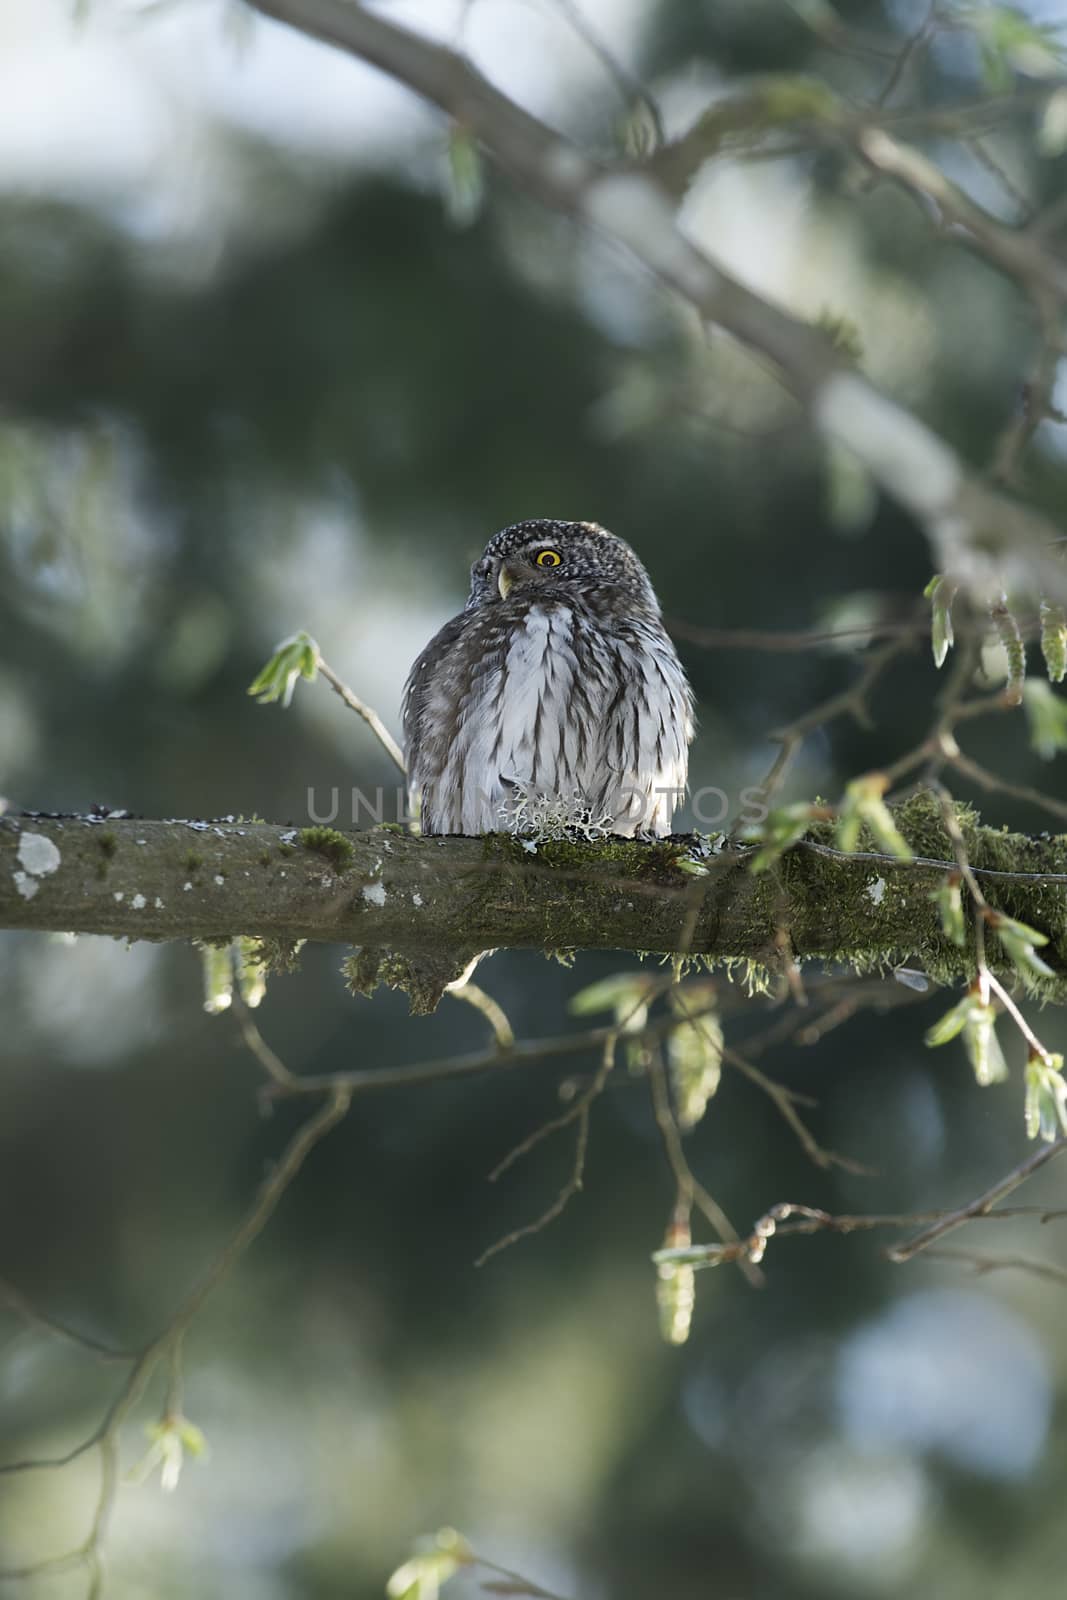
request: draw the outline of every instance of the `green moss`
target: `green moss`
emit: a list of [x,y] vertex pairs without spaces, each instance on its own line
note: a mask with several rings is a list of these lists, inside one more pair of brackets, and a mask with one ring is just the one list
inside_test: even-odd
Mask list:
[[264,867],[271,867],[273,858],[269,850],[265,849],[261,853],[259,857],[259,864]]
[[[976,970],[973,916],[968,913],[967,946],[961,951],[945,936],[930,898],[956,861],[953,846],[945,829],[938,797],[922,789],[892,808],[894,821],[917,858],[916,864],[871,863],[871,871],[886,883],[885,898],[876,906],[839,876],[855,870],[847,861],[835,862],[795,848],[784,860],[782,878],[789,885],[800,872],[805,882],[796,886],[809,916],[818,912],[821,886],[832,905],[826,919],[838,934],[838,948],[826,951],[823,960],[844,962],[857,972],[882,972],[902,963],[920,964],[935,982],[952,985]],[[1042,873],[1062,874],[1067,866],[1067,835],[1036,838],[983,824],[972,806],[957,802],[956,814],[970,865],[976,869],[982,892],[991,906],[1047,934],[1050,942],[1041,955],[1058,972],[1054,980],[1016,972],[993,937],[986,938],[987,956],[992,969],[1013,987],[1020,980],[1028,991],[1044,999],[1067,1000],[1067,885],[1037,881]],[[834,845],[833,823],[814,824],[807,837],[820,844]],[[884,854],[866,829],[860,838],[860,850]],[[1004,879],[983,875],[983,871],[1015,875]],[[823,875],[814,864],[820,862],[829,871]],[[801,947],[811,949],[810,941],[802,937]]]
[[284,858],[292,857],[295,853],[295,847],[288,843],[283,842],[278,845],[278,853]]
[[612,836],[593,842],[577,838],[535,839],[509,833],[485,834],[483,842],[486,860],[505,860],[534,869],[538,867],[573,873],[610,873],[632,879],[677,882],[681,875],[676,864],[688,855],[688,842],[668,839],[647,841]]
[[186,871],[190,872],[194,872],[204,865],[202,856],[190,849],[183,858],[183,865]]
[[94,833],[94,841],[100,852],[100,859],[97,864],[96,873],[97,878],[102,879],[106,878],[109,866],[118,849],[118,839],[112,830]]
[[351,866],[354,859],[355,852],[351,841],[335,829],[324,826],[313,826],[300,831],[299,840],[302,847],[323,856],[333,864],[337,871],[342,872]]

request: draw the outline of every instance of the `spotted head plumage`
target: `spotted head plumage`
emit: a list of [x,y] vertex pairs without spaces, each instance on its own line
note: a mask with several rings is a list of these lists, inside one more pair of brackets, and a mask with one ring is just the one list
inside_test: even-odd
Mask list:
[[527,826],[544,816],[601,826],[611,832],[665,834],[685,785],[692,720],[691,695],[645,568],[628,544],[595,523],[534,519],[508,526],[493,536],[471,570],[471,589],[465,609],[439,632],[413,666],[405,692],[404,725],[410,783],[425,832],[472,834]]

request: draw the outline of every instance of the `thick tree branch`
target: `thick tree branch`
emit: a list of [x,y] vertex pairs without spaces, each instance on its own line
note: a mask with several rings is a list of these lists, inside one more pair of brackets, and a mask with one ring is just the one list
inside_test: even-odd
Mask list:
[[[894,813],[917,858],[909,865],[872,853],[847,857],[830,848],[827,828],[788,853],[771,872],[752,874],[746,849],[697,862],[700,841],[533,842],[500,835],[477,838],[422,838],[386,828],[350,833],[255,824],[9,816],[0,819],[0,927],[113,935],[133,939],[219,939],[244,934],[284,942],[310,938],[427,957],[494,947],[602,948],[691,953],[776,964],[784,926],[797,959],[814,957],[864,968],[891,961],[919,963],[945,982],[973,971],[973,953],[946,940],[931,895],[955,860],[936,799],[920,793]],[[990,902],[1050,935],[1045,955],[1057,973],[1067,973],[1067,837],[1032,839],[982,827],[964,813],[968,857]]]
[[[354,0],[246,0],[253,9],[380,68],[467,128],[520,185],[551,207],[591,225],[629,250],[653,274],[688,300],[703,317],[770,358],[822,434],[854,452],[880,486],[913,515],[931,540],[935,565],[979,592],[1008,586],[1067,598],[1067,568],[1048,553],[1058,531],[1041,516],[985,484],[936,433],[853,370],[824,334],[760,297],[719,267],[678,229],[671,195],[651,168],[600,164],[509,99],[456,52],[368,10]],[[874,151],[887,164],[885,143]],[[1028,265],[1034,255],[1029,243],[1024,248]]]

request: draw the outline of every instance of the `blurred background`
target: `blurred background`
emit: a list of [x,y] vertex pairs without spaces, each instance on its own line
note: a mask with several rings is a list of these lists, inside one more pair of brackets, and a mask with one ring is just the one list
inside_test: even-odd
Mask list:
[[[386,756],[323,685],[301,687],[289,712],[255,707],[244,691],[276,641],[300,627],[394,730],[409,662],[465,597],[468,565],[498,526],[529,516],[596,518],[629,540],[649,566],[700,701],[692,780],[735,794],[774,758],[769,733],[855,678],[866,638],[799,653],[700,646],[691,630],[849,628],[908,615],[931,572],[924,538],[811,434],[765,369],[658,291],[627,260],[487,175],[483,200],[434,116],[380,76],[221,0],[6,0],[0,12],[0,788],[12,808],[122,807],[146,816],[248,814],[305,824],[309,793],[395,783]],[[271,1224],[189,1332],[184,1405],[212,1446],[172,1493],[123,1486],[107,1541],[108,1596],[320,1600],[377,1596],[418,1535],[454,1523],[487,1555],[576,1600],[1059,1597],[1067,1561],[1065,1289],[1036,1276],[931,1260],[889,1267],[877,1236],[779,1241],[759,1292],[731,1268],[700,1274],[692,1338],[681,1350],[660,1342],[649,1253],[660,1244],[674,1194],[642,1080],[620,1071],[595,1109],[585,1187],[554,1226],[474,1270],[485,1246],[548,1205],[571,1166],[570,1136],[544,1144],[493,1186],[486,1174],[513,1144],[559,1108],[559,1082],[592,1070],[584,1059],[365,1099],[313,1157]],[[42,1311],[123,1348],[152,1336],[226,1237],[305,1108],[259,1111],[259,1073],[230,1015],[207,1017],[193,949],[0,934],[0,1275]],[[714,161],[685,199],[686,226],[749,283],[806,316],[847,320],[868,374],[936,425],[979,468],[1015,410],[1035,337],[1018,293],[936,232],[912,200],[857,173],[843,156],[799,150],[774,161]],[[687,1146],[693,1166],[740,1228],[784,1199],[845,1211],[917,1211],[965,1202],[1024,1156],[1020,1043],[1008,1038],[1012,1082],[979,1092],[960,1050],[925,1051],[921,1034],[946,1001],[917,1002],[765,1054],[765,1068],[816,1100],[813,1130],[873,1175],[818,1172],[759,1090],[730,1073]],[[580,17],[655,92],[670,134],[751,74],[803,70],[869,103],[929,7],[904,0],[839,5],[847,33],[825,43],[826,7],[766,0],[581,0]],[[412,0],[387,12],[462,46],[501,87],[596,150],[641,138],[641,114],[557,0]],[[484,1043],[485,1020],[448,999],[433,1019],[409,1019],[402,996],[350,997],[337,948],[307,947],[294,974],[273,981],[258,1021],[294,1073],[427,1060]],[[114,1369],[0,1307],[0,1437],[3,1459],[64,1452],[93,1429],[119,1381]],[[808,739],[786,795],[835,795],[848,777],[908,749],[925,730],[938,680],[923,640],[879,684],[871,730],[838,720]],[[1010,186],[959,141],[925,141],[944,169],[1008,222],[1062,194],[1067,165],[1025,107],[987,140]],[[25,1564],[77,1545],[91,1515],[98,1467],[87,1457],[64,1469],[0,1479],[0,1565]],[[570,996],[634,957],[580,954],[573,969],[516,951],[480,969],[521,1038],[570,1029]],[[898,89],[900,104],[945,105],[1018,89],[1017,62],[997,88],[973,28],[939,34]],[[966,749],[1014,780],[1064,794],[1062,773],[1033,754],[1022,716],[967,726]],[[1064,429],[1042,426],[1025,460],[1027,492],[1055,516],[1067,493]],[[1063,1224],[998,1223],[995,1247],[1064,1264]],[[740,1042],[775,1019],[723,983],[727,1036]],[[3,1595],[81,1596],[87,1576],[75,1571],[0,1586]],[[153,1390],[123,1433],[124,1468],[143,1454],[162,1396]],[[987,820],[1041,830],[1041,813],[998,795],[981,797]],[[1063,1179],[1054,1165],[1023,1196],[1056,1205]],[[1049,2],[1019,15],[1058,26],[1064,7]],[[1065,1048],[1063,1020],[1045,1018],[1045,1042]]]

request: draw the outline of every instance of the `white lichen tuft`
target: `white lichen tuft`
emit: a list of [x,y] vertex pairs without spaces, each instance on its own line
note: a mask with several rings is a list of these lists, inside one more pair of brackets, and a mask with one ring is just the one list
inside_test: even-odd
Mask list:
[[418,891],[414,891],[412,897],[412,903],[417,908],[421,908],[423,904],[423,898]]
[[875,880],[866,886],[866,892],[869,898],[875,906],[880,906],[885,896],[887,886],[886,882],[883,878],[879,877]]
[[379,907],[385,906],[386,900],[386,888],[380,881],[363,887],[362,892],[362,899],[369,904]]
[[22,898],[29,900],[37,893],[39,885],[36,879],[21,871],[15,871],[13,875],[17,891]]
[[498,810],[504,832],[527,836],[523,841],[524,848],[533,852],[538,842],[567,839],[576,837],[589,842],[603,839],[611,833],[615,820],[610,812],[596,817],[578,791],[569,796],[547,795],[519,787]]
[[139,910],[144,909],[147,904],[146,896],[138,892],[133,895],[130,903],[132,909]]

